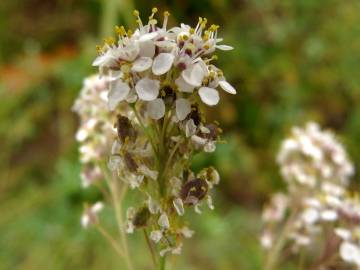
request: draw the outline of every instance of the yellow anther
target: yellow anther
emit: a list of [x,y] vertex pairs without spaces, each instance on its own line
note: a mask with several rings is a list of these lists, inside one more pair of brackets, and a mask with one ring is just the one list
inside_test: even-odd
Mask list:
[[158,9],[155,7],[152,8],[152,13],[154,13],[154,14],[158,12]]
[[105,38],[104,41],[107,45],[111,45],[110,46],[115,44],[115,39],[112,37],[107,37],[109,38]]
[[148,18],[151,20],[149,20],[149,24],[156,25],[157,24],[157,20],[152,18]]
[[207,23],[207,19],[205,18],[204,17],[202,24],[201,22],[201,27],[204,29],[205,28]]
[[133,34],[133,32],[130,28],[127,32],[128,37],[131,37]]
[[119,28],[119,26],[115,26],[115,31],[118,35],[123,36],[126,34],[126,30],[125,30],[124,26],[120,26]]
[[134,10],[133,13],[133,14],[135,17],[139,17],[140,14],[138,10]]
[[217,55],[213,55],[212,58],[212,60],[218,60],[218,56]]
[[206,50],[208,50],[210,48],[208,44],[206,44],[202,47]]
[[168,11],[164,11],[163,15],[165,16],[163,17],[167,17],[171,15],[170,14]]
[[199,24],[201,24],[203,20],[202,17],[198,17],[200,18],[198,20]]
[[195,29],[194,28],[190,28],[189,31],[190,34],[194,34],[195,33]]
[[104,51],[103,50],[102,46],[98,45],[96,45],[96,50],[98,54],[100,54]]

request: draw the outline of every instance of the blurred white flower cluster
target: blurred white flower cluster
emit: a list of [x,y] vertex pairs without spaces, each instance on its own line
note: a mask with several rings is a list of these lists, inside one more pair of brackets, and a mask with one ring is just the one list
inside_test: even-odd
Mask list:
[[72,109],[77,113],[80,119],[80,125],[76,134],[76,138],[80,145],[79,149],[81,162],[84,164],[81,176],[83,187],[87,187],[92,184],[103,179],[103,174],[99,165],[98,161],[107,157],[114,137],[116,132],[112,125],[112,117],[107,108],[107,96],[109,81],[107,77],[100,79],[98,75],[94,75],[84,79],[83,87]]
[[261,240],[263,247],[269,250],[269,256],[274,256],[271,251],[277,245],[276,249],[285,252],[287,246],[292,253],[299,254],[305,249],[314,258],[318,257],[318,261],[314,262],[312,267],[328,266],[339,267],[345,262],[360,267],[360,242],[356,237],[360,231],[360,202],[352,197],[348,188],[350,178],[354,173],[354,168],[348,157],[346,152],[333,133],[329,131],[324,131],[315,123],[308,123],[304,128],[294,127],[291,136],[283,142],[277,159],[281,169],[281,173],[287,184],[287,193],[280,193],[274,194],[270,202],[263,211],[263,219],[265,227]]
[[[139,205],[127,209],[125,229],[129,234],[138,229],[149,229],[149,238],[158,245],[161,257],[167,253],[179,254],[182,247],[182,239],[190,237],[194,234],[185,224],[182,218],[188,208],[193,208],[197,213],[201,213],[201,206],[204,202],[209,208],[213,209],[212,198],[209,192],[220,180],[218,172],[212,167],[205,168],[196,173],[191,170],[191,160],[193,155],[200,152],[213,152],[222,131],[216,122],[210,123],[206,122],[201,103],[212,106],[219,102],[219,88],[231,94],[236,94],[235,90],[226,80],[221,70],[212,63],[218,58],[213,53],[217,50],[231,50],[230,46],[217,44],[223,40],[217,36],[218,25],[207,26],[207,19],[201,17],[195,28],[182,24],[178,27],[167,29],[169,13],[165,11],[162,25],[158,25],[156,17],[157,9],[154,7],[147,23],[142,22],[138,11],[134,11],[138,26],[135,31],[127,30],[122,26],[114,28],[118,38],[107,38],[104,45],[98,47],[99,55],[92,64],[99,67],[99,78],[93,77],[85,80],[85,86],[73,108],[81,116],[81,126],[76,136],[80,144],[81,159],[84,164],[83,180],[85,185],[92,183],[106,175],[100,165],[104,160],[108,160],[107,167],[114,179],[108,179],[110,192],[117,192],[114,183],[121,182],[138,191],[143,200]],[[88,208],[83,219],[86,224],[93,220],[97,222],[94,211]]]

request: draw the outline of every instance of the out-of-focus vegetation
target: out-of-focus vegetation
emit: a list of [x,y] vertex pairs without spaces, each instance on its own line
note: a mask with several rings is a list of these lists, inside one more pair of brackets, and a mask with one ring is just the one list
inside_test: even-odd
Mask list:
[[[131,24],[131,8],[136,7],[146,17],[153,4],[172,13],[171,23],[183,22],[195,25],[198,16],[208,17],[209,21],[221,25],[220,34],[235,50],[229,53],[219,53],[219,63],[228,79],[239,90],[236,97],[222,96],[221,106],[209,110],[210,117],[219,120],[225,131],[227,144],[220,145],[215,154],[196,157],[195,166],[212,163],[221,171],[222,183],[215,197],[216,211],[193,216],[196,236],[185,244],[184,255],[174,259],[178,269],[260,269],[262,258],[257,236],[260,229],[260,208],[270,193],[281,188],[282,184],[275,161],[275,155],[281,140],[292,125],[314,120],[340,133],[355,165],[360,163],[360,19],[360,2],[356,0],[298,1],[256,0],[252,1],[238,0],[167,1],[83,0],[1,0],[0,5],[0,180],[0,269],[121,269],[121,262],[94,230],[81,230],[79,222],[83,201],[94,201],[100,197],[95,190],[81,190],[79,176],[80,169],[74,135],[78,121],[70,109],[85,76],[97,71],[90,65],[95,55],[95,44],[111,32],[115,23]],[[150,269],[150,259],[140,235],[130,237],[132,253],[140,269]],[[109,211],[105,211],[104,216],[111,226]]]

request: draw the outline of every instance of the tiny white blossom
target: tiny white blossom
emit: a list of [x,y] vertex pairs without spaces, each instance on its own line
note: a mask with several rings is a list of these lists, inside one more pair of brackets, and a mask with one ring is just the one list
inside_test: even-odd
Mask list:
[[135,87],[137,93],[140,99],[146,101],[151,101],[157,98],[157,97],[159,93],[160,86],[160,82],[157,80],[153,80],[146,77],[138,81]]

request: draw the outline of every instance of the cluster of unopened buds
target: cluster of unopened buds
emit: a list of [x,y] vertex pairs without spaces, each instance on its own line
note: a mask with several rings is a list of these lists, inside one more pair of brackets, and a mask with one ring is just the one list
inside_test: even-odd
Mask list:
[[[204,201],[212,210],[213,206],[210,190],[219,183],[219,174],[212,166],[193,173],[191,167],[192,156],[200,152],[213,152],[222,132],[217,122],[208,123],[202,110],[202,103],[212,106],[219,102],[219,88],[231,94],[236,94],[235,90],[226,80],[221,70],[212,63],[218,58],[214,55],[215,49],[230,50],[230,46],[217,44],[223,40],[217,37],[218,26],[214,25],[207,27],[207,19],[201,17],[195,29],[182,23],[179,27],[167,28],[169,13],[164,11],[163,25],[159,25],[155,16],[158,10],[154,8],[146,25],[141,21],[138,11],[134,11],[138,26],[135,31],[127,30],[122,26],[114,28],[118,37],[105,39],[105,44],[97,47],[99,55],[92,64],[99,67],[99,74],[85,80],[85,85],[73,109],[80,115],[81,123],[77,136],[80,146],[81,160],[84,164],[82,178],[84,186],[98,184],[110,199],[117,213],[117,220],[121,230],[131,233],[142,228],[152,241],[151,248],[155,246],[162,257],[168,253],[179,254],[182,247],[182,239],[191,237],[194,232],[185,225],[183,217],[186,208],[193,208],[199,214]],[[120,204],[127,186],[138,191],[142,199],[141,203],[127,209],[126,220],[122,221]],[[97,214],[103,205],[99,202],[94,206],[86,207],[82,222],[85,227],[92,225],[101,226]],[[104,182],[108,184],[104,189]]]
[[263,211],[263,219],[265,226],[261,240],[262,246],[267,250],[268,254],[266,269],[276,269],[279,259],[288,256],[297,257],[305,269],[348,269],[350,265],[360,269],[360,202],[356,193],[350,191],[349,186],[350,178],[354,173],[354,169],[344,149],[332,132],[323,130],[315,123],[309,123],[303,128],[295,127],[292,131],[291,137],[284,141],[278,155],[278,162],[280,166],[282,175],[287,185],[287,192],[274,194],[270,202]]

